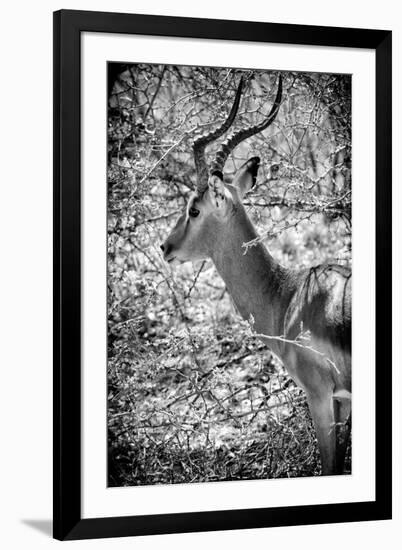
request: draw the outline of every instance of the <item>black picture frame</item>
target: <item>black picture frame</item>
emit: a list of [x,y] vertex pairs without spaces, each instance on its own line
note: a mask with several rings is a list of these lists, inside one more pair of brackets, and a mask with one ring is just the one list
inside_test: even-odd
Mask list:
[[[54,512],[53,533],[55,538],[62,540],[235,529],[389,519],[392,513],[391,392],[391,251],[392,247],[391,210],[391,139],[392,131],[391,108],[392,102],[391,75],[392,35],[390,31],[186,18],[115,13],[62,10],[54,13]],[[81,125],[80,85],[81,63],[80,39],[83,32],[133,34],[306,45],[373,49],[376,57],[376,366],[375,390],[376,408],[376,497],[374,501],[333,504],[137,516],[82,519],[81,508],[81,221],[81,145],[80,141]]]

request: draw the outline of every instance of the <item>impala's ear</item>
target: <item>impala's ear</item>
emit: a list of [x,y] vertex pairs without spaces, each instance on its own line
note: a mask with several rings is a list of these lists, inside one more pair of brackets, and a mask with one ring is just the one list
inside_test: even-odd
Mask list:
[[237,188],[240,198],[243,198],[246,192],[250,190],[255,184],[260,163],[260,157],[253,157],[242,165],[236,173],[232,183]]
[[214,171],[210,176],[208,182],[209,191],[209,195],[213,204],[216,208],[221,209],[225,206],[226,200],[226,195],[227,191],[223,182],[223,174],[219,171]]

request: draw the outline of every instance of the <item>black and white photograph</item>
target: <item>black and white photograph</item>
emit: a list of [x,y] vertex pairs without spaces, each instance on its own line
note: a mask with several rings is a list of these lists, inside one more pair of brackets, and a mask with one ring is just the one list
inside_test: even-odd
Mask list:
[[345,475],[352,474],[352,354],[351,345],[352,305],[352,75],[346,74],[109,62],[107,109],[107,282],[108,336],[107,363],[108,487]]
[[371,4],[341,0],[324,6],[317,0],[218,2],[99,0],[22,2],[4,4],[2,33],[3,119],[2,343],[1,549],[53,550],[60,542],[76,541],[80,549],[142,550],[269,549],[289,550],[394,549],[402,536],[402,338],[401,158],[402,22],[396,1]]

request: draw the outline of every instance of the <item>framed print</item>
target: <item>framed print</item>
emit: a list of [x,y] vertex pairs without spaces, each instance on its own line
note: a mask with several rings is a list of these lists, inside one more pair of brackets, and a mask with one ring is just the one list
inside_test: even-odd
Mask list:
[[54,14],[54,536],[60,540],[384,519],[391,518],[391,31],[210,20],[61,10]]

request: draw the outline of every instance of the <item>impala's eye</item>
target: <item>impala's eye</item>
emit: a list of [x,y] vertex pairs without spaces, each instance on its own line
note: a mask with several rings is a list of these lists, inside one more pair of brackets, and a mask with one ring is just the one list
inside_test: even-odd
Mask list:
[[199,215],[200,211],[197,209],[193,207],[192,206],[189,210],[189,215],[192,217],[197,217]]

